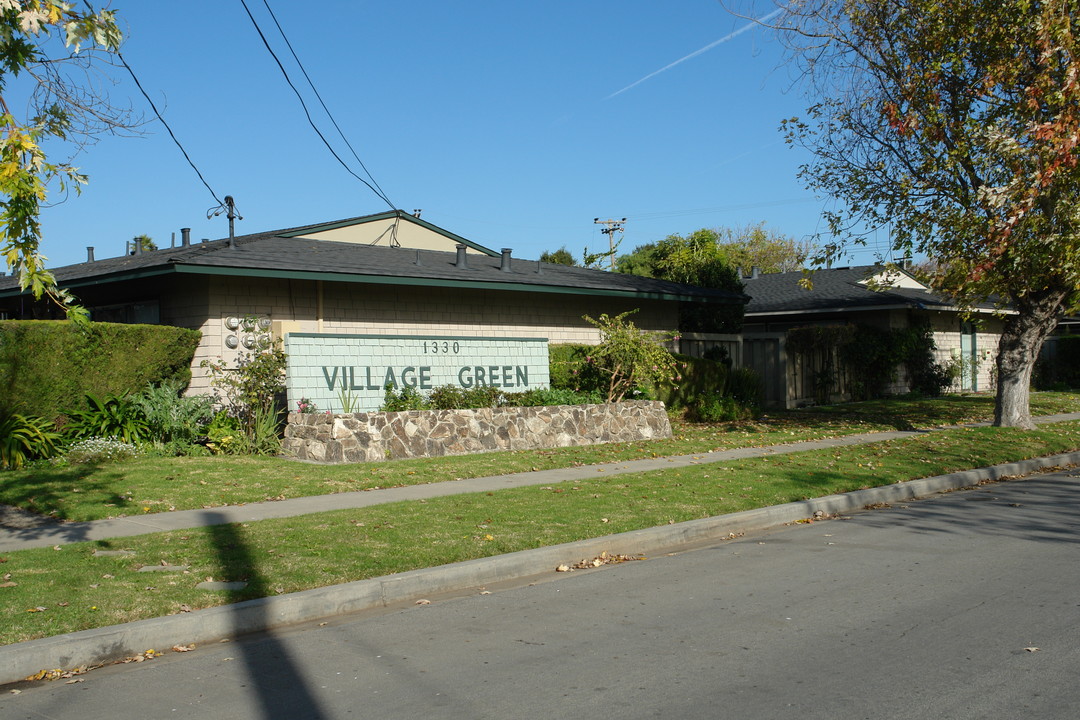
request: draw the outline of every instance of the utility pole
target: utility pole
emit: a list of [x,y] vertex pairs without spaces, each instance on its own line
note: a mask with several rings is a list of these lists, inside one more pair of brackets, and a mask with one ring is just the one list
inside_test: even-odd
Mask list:
[[229,225],[229,236],[228,245],[231,249],[234,245],[235,232],[234,229],[234,222],[236,219],[243,220],[243,218],[237,211],[234,198],[230,195],[226,195],[222,204],[207,211],[207,220],[213,218],[225,213],[228,219]]
[[617,243],[614,240],[614,233],[624,233],[623,225],[626,221],[625,217],[620,220],[609,219],[607,220],[601,220],[598,218],[594,218],[594,224],[606,225],[601,232],[609,237],[609,260],[611,269],[615,270],[615,248]]

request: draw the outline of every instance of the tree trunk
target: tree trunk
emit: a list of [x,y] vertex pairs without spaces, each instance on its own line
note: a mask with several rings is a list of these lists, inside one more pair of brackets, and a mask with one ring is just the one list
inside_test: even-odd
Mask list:
[[997,358],[997,387],[994,426],[1034,429],[1030,411],[1030,383],[1034,367],[1044,341],[1056,327],[1059,309],[1065,293],[1052,293],[1047,296],[1017,304],[1018,314],[1008,316],[1001,336]]

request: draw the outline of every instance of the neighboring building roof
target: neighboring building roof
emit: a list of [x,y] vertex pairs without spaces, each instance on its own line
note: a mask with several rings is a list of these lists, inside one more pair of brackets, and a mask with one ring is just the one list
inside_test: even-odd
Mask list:
[[[283,278],[401,285],[434,286],[589,295],[600,295],[703,302],[742,303],[748,299],[740,293],[703,288],[644,277],[509,258],[509,272],[502,270],[502,255],[467,254],[465,267],[458,267],[456,253],[400,247],[391,247],[297,237],[311,232],[311,228],[327,228],[335,223],[324,224],[218,240],[77,264],[51,269],[59,285],[73,289],[148,277],[182,274]],[[0,298],[22,294],[14,277],[0,278]]]
[[[801,271],[761,275],[752,279],[745,279],[744,292],[752,297],[745,310],[746,318],[768,315],[913,308],[922,309],[955,310],[958,306],[951,299],[933,292],[907,272],[885,268],[875,265],[816,270],[811,273],[812,289],[808,291],[799,284],[806,275]],[[880,283],[866,284],[871,277],[881,280],[886,272],[892,281],[892,287],[881,287]],[[993,309],[992,304],[980,304],[979,309]]]

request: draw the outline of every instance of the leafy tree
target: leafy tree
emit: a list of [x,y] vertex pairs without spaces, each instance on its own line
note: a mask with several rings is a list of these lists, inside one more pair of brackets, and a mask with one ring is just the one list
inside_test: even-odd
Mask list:
[[[616,267],[616,272],[624,272],[703,287],[741,292],[742,285],[735,267],[728,262],[718,243],[720,236],[716,230],[701,229],[686,237],[674,234],[657,243],[639,246],[633,253],[619,257]],[[680,330],[686,332],[737,332],[741,329],[743,309],[741,305],[716,307],[700,303],[684,303],[680,310]]]
[[[618,257],[616,266],[618,272],[653,277],[667,277],[661,263],[671,263],[670,255],[674,252],[683,260],[691,262],[693,257],[718,256],[729,266],[746,272],[755,267],[766,273],[786,272],[803,269],[805,263],[814,248],[809,241],[798,241],[793,238],[765,228],[765,222],[734,229],[729,228],[701,229],[684,238],[674,234],[663,241],[639,246],[630,253]],[[709,243],[716,244],[715,252],[705,252]],[[680,244],[694,246],[693,251],[676,247]]]
[[1060,314],[1076,308],[1080,283],[1080,50],[1080,0],[840,0],[795,0],[785,3],[778,24],[813,100],[806,119],[786,122],[790,140],[811,150],[816,157],[800,171],[809,187],[842,203],[826,215],[833,237],[819,260],[837,255],[875,229],[888,226],[894,252],[921,252],[937,260],[932,283],[964,305],[991,298],[1016,311],[1007,316],[997,359],[996,425],[1031,427],[1028,386],[1042,342],[1055,327]]
[[[40,253],[41,232],[39,215],[52,183],[61,191],[78,190],[88,180],[69,160],[50,162],[43,147],[46,143],[73,142],[77,148],[98,133],[126,126],[126,116],[103,101],[89,85],[88,74],[94,51],[117,51],[121,38],[113,10],[80,10],[61,0],[0,0],[0,254],[19,279],[22,289],[31,289],[36,298],[46,295],[70,311],[74,300],[67,292],[58,288]],[[27,83],[30,100],[25,114],[19,116],[4,96],[10,80],[17,78]]]
[[718,230],[721,253],[729,264],[746,272],[756,267],[765,273],[775,273],[795,271],[804,269],[804,264],[814,249],[809,241],[798,241],[791,237],[765,228],[765,224],[762,222],[733,230],[729,229]]
[[539,259],[543,262],[568,266],[576,266],[577,262],[569,251],[564,246],[555,251],[546,251],[541,254]]
[[138,244],[143,251],[152,251],[158,249],[156,244],[153,240],[152,237],[146,234],[142,234],[134,237],[133,244]]

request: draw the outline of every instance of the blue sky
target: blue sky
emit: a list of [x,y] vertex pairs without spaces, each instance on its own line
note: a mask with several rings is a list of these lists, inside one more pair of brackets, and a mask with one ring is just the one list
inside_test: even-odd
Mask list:
[[[795,174],[806,153],[786,146],[778,127],[783,118],[801,114],[808,103],[792,85],[776,39],[728,13],[714,0],[662,3],[633,0],[556,0],[548,3],[325,0],[314,4],[268,0],[299,57],[350,143],[394,205],[491,248],[509,247],[526,259],[565,245],[576,257],[607,242],[593,218],[627,218],[622,250],[703,227],[734,227],[763,221],[772,229],[801,239],[821,230],[822,201],[803,188]],[[344,170],[318,139],[238,0],[115,1],[126,37],[123,54],[216,194],[234,196],[243,219],[236,224],[238,235],[384,211],[389,206]],[[148,122],[141,137],[106,138],[83,152],[75,162],[91,179],[83,193],[43,212],[44,250],[52,267],[82,261],[91,245],[99,258],[122,254],[125,241],[145,232],[163,247],[181,227],[192,227],[195,240],[227,235],[225,218],[206,219],[207,210],[217,204],[158,122]],[[319,108],[260,0],[246,2],[313,110]],[[153,117],[144,99],[120,70],[110,96]],[[320,110],[314,119],[346,159],[357,166]],[[862,250],[852,261],[870,261],[873,253]]]

